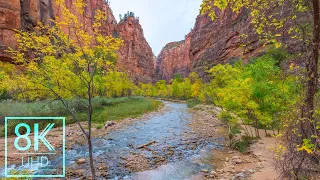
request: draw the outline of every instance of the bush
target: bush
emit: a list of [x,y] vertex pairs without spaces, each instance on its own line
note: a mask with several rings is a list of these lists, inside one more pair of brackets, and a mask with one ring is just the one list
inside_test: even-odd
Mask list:
[[237,150],[243,153],[247,152],[248,148],[249,150],[250,144],[251,144],[253,139],[251,137],[243,136],[242,137],[240,140],[237,140],[233,141],[231,145],[232,149]]
[[233,118],[231,114],[228,112],[224,110],[220,112],[218,116],[218,119],[223,122],[223,123],[227,125],[232,118]]
[[197,99],[189,99],[188,101],[187,99],[187,104],[189,108],[192,108],[201,103],[202,102]]
[[3,100],[12,99],[12,98],[8,91],[6,90],[2,91],[4,92],[0,92],[0,100]]
[[96,129],[102,129],[103,127],[103,125],[99,124],[101,125],[97,125]]

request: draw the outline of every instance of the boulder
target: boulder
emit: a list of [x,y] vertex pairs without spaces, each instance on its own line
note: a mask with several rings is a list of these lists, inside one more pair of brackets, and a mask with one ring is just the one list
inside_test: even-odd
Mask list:
[[116,125],[116,122],[112,121],[108,121],[107,123],[106,121],[105,128],[106,128]]

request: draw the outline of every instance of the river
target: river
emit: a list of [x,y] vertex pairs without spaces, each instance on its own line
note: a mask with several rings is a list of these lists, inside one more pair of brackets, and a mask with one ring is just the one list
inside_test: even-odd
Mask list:
[[[205,163],[200,160],[209,155],[210,151],[215,148],[220,148],[213,140],[207,140],[202,137],[191,129],[189,125],[192,120],[192,115],[189,111],[186,104],[170,102],[164,101],[165,111],[157,113],[145,120],[139,120],[118,130],[113,131],[106,135],[93,140],[95,164],[102,164],[106,166],[108,174],[98,173],[100,179],[109,179],[118,180],[122,179],[135,180],[184,180],[191,179],[191,177],[198,174],[204,169],[213,169],[210,164]],[[66,163],[68,174],[68,179],[80,179],[91,173],[88,169],[88,164],[77,165],[76,160],[80,158],[88,158],[87,146],[75,144],[72,148],[66,152]],[[51,165],[60,164],[59,160],[53,160]],[[84,174],[83,176],[73,172],[80,172]]]

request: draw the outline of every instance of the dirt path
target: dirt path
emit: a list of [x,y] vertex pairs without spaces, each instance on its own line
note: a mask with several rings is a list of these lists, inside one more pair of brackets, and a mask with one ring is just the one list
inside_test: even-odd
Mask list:
[[[276,145],[276,139],[272,137],[265,137],[264,129],[259,133],[262,137],[251,145],[251,146],[247,153],[245,154],[229,149],[226,141],[223,149],[216,149],[212,151],[212,155],[203,161],[209,162],[216,168],[215,171],[211,171],[203,170],[203,172],[197,176],[192,178],[196,180],[205,179],[240,179],[263,180],[272,180],[277,179],[279,175],[277,173],[274,169],[272,164],[273,162],[273,154],[271,149]],[[204,105],[199,105],[192,109],[194,121],[191,126],[195,131],[208,138],[214,138],[227,137],[227,133],[226,129],[217,118],[220,109],[215,107]]]

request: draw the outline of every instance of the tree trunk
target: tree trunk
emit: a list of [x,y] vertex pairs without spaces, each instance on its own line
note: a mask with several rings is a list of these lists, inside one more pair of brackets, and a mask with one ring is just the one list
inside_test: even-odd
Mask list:
[[91,130],[91,126],[93,125],[91,125],[93,109],[92,104],[91,88],[89,88],[88,93],[89,96],[88,101],[88,124],[89,132],[87,137],[88,143],[89,153],[90,167],[92,175],[92,179],[95,180],[96,178],[95,173],[95,169],[93,159],[92,145],[91,136],[92,131]]
[[92,179],[95,180],[96,178],[95,173],[95,169],[93,161],[93,156],[92,147],[91,136],[89,136],[88,139],[89,156],[90,163],[90,167],[92,175]]
[[313,22],[314,20],[313,35],[312,54],[307,63],[307,93],[305,102],[306,110],[306,117],[309,121],[313,120],[314,107],[314,99],[317,88],[318,71],[318,67],[319,47],[320,34],[319,25],[319,0],[313,0]]
[[318,69],[319,47],[320,34],[319,23],[319,0],[312,0],[313,10],[313,31],[312,50],[311,55],[308,59],[307,66],[307,89],[304,107],[305,113],[303,114],[306,119],[306,120],[301,123],[301,128],[302,138],[310,138],[311,135],[313,135],[312,130],[314,126],[314,100],[317,89],[318,73]]

